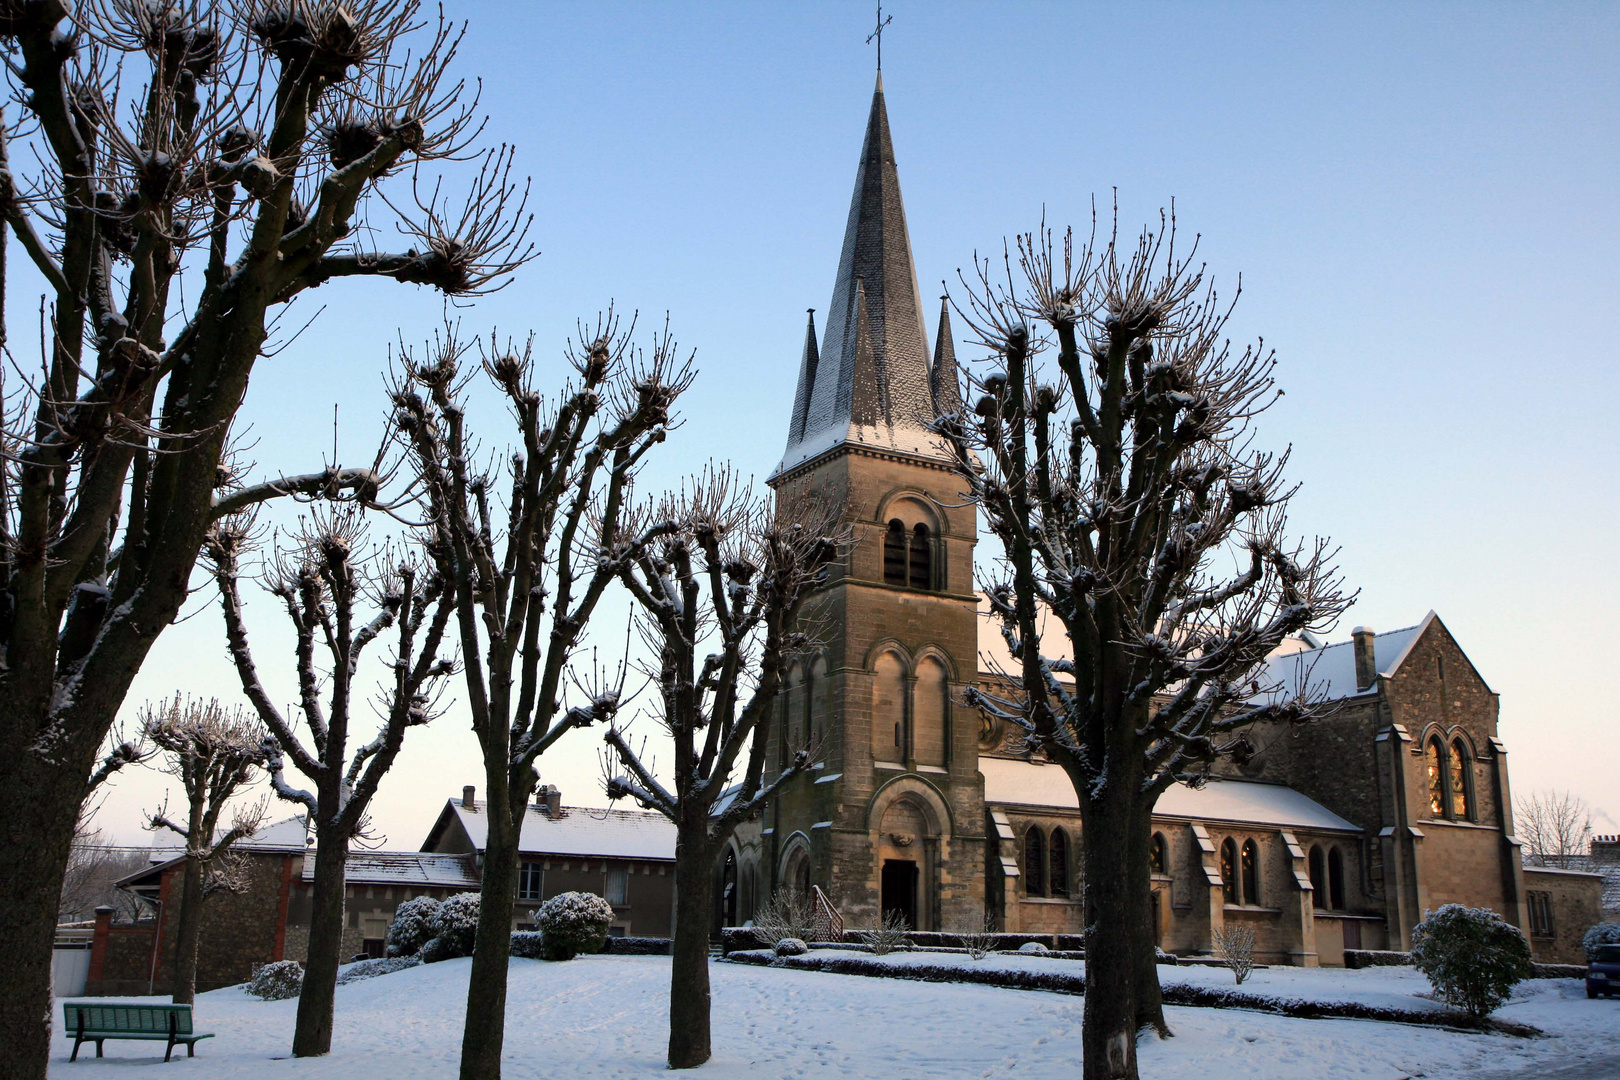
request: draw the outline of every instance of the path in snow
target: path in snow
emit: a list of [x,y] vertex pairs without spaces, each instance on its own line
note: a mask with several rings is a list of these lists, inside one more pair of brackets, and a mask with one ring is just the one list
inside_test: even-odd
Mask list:
[[[1081,999],[1065,995],[714,964],[715,1059],[696,1075],[711,1080],[775,1077],[960,1080],[1078,1076]],[[1142,1074],[1154,1080],[1292,1080],[1306,1076],[1380,1080],[1511,1075],[1529,1080],[1563,1068],[1620,1061],[1620,1000],[1586,1001],[1578,981],[1529,982],[1503,1015],[1548,1030],[1549,1039],[1521,1040],[1360,1021],[1306,1021],[1234,1010],[1168,1009],[1177,1038],[1141,1044]],[[198,996],[197,1027],[218,1035],[199,1044],[198,1056],[165,1065],[162,1076],[309,1080],[439,1080],[456,1075],[469,960],[418,967],[338,988],[334,1053],[319,1059],[287,1060],[297,1002],[261,1002],[232,987]],[[592,956],[565,963],[515,960],[511,972],[504,1073],[507,1078],[598,1080],[663,1077],[669,958]],[[66,1063],[71,1041],[58,1034],[53,1043],[52,1078],[118,1077],[129,1067],[162,1063],[151,1043],[107,1043],[108,1058]],[[1323,985],[1339,992],[1356,973],[1322,972]],[[1291,993],[1310,985],[1309,972],[1286,975]],[[1606,1073],[1571,1073],[1567,1080],[1592,1080]],[[1378,978],[1378,993],[1389,991],[1390,979]]]

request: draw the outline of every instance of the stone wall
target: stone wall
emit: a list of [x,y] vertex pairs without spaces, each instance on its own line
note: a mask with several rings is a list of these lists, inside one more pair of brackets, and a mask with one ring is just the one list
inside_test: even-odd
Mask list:
[[1549,899],[1552,918],[1551,933],[1545,933],[1532,919],[1529,936],[1534,960],[1539,963],[1586,964],[1586,958],[1581,942],[1587,929],[1603,920],[1602,901],[1603,878],[1595,874],[1546,868],[1525,867],[1524,875],[1527,894],[1534,900],[1538,894]]

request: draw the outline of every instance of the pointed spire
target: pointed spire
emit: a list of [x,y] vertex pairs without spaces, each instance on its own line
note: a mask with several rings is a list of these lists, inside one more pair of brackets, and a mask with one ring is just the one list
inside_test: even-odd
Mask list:
[[[808,403],[803,409],[796,394],[795,415],[781,468],[789,468],[845,442],[874,445],[930,457],[945,457],[944,449],[927,428],[936,415],[933,374],[880,73],[875,86],[835,285],[818,362],[809,381]],[[801,388],[807,383],[801,365]]]
[[931,381],[936,416],[945,416],[962,411],[962,402],[954,352],[954,345],[950,322],[948,297],[942,295]]
[[814,315],[815,309],[808,309],[807,331],[802,354],[800,373],[795,395],[793,416],[790,428],[790,445],[803,439],[806,416],[808,412],[819,360]]

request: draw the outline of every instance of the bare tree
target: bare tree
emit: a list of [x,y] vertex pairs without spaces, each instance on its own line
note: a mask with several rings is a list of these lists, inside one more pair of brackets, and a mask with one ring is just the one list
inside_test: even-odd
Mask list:
[[[998,279],[985,262],[968,286],[965,317],[992,356],[993,370],[968,377],[972,414],[945,418],[939,428],[954,450],[961,475],[1005,555],[986,592],[1015,664],[1013,695],[969,694],[983,709],[1023,728],[1029,750],[1045,752],[1069,775],[1082,809],[1087,910],[1087,986],[1083,1024],[1084,1075],[1090,1080],[1137,1076],[1134,1034],[1144,1025],[1164,1028],[1150,921],[1150,815],[1160,794],[1178,780],[1199,781],[1218,758],[1248,755],[1247,729],[1260,722],[1304,722],[1317,710],[1300,691],[1262,685],[1262,661],[1287,635],[1330,624],[1347,605],[1326,542],[1297,545],[1286,538],[1286,458],[1254,450],[1251,424],[1275,399],[1273,355],[1257,345],[1234,355],[1222,334],[1231,310],[1205,283],[1202,268],[1176,249],[1173,221],[1120,250],[1117,233],[1074,251],[1069,237],[1056,252],[1050,232],[1022,236]],[[1043,608],[1055,616],[1074,659],[1039,637]],[[1038,361],[1044,350],[1056,351],[1055,372]]]
[[1546,789],[1515,800],[1516,828],[1530,855],[1539,865],[1566,868],[1589,853],[1592,830],[1591,810],[1584,800],[1571,792]]
[[498,350],[493,338],[483,353],[482,371],[497,385],[516,421],[518,444],[505,459],[509,475],[503,507],[499,475],[479,464],[474,436],[467,430],[465,392],[469,378],[459,367],[469,347],[448,330],[421,359],[403,351],[403,376],[392,393],[396,428],[425,513],[424,546],[453,597],[469,709],[484,761],[488,832],[482,868],[481,905],[469,986],[460,1075],[465,1080],[499,1080],[513,906],[516,900],[518,843],[540,755],[570,730],[611,718],[619,705],[616,692],[599,688],[565,709],[572,660],[598,603],[626,560],[633,559],[648,540],[623,529],[633,477],[649,452],[667,437],[671,406],[691,380],[691,364],[679,361],[666,330],[645,359],[631,348],[630,337],[610,311],[567,355],[578,377],[552,405],[532,388],[532,339],[520,353]]
[[673,791],[664,785],[618,725],[609,725],[605,738],[621,771],[606,782],[609,799],[629,797],[669,818],[676,826],[676,907],[671,984],[668,1061],[671,1068],[698,1067],[711,1057],[708,942],[716,860],[733,831],[811,763],[805,748],[767,785],[763,780],[771,710],[789,663],[809,643],[799,623],[804,603],[825,578],[827,562],[839,553],[840,543],[809,508],[758,501],[724,469],[696,479],[689,490],[661,501],[645,514],[651,542],[621,564],[620,577],[638,604],[642,634],[653,656],[647,671],[656,688],[656,717],[673,742]]
[[[380,572],[366,562],[364,521],[355,507],[315,513],[266,577],[266,587],[282,602],[295,631],[298,702],[308,743],[263,687],[249,642],[240,588],[241,558],[251,544],[252,520],[230,517],[209,531],[205,553],[220,592],[229,649],[245,693],[271,737],[264,742],[268,769],[276,795],[303,807],[316,835],[309,945],[293,1043],[294,1056],[316,1056],[330,1051],[337,974],[342,958],[346,862],[350,841],[362,832],[369,805],[401,749],[406,730],[435,718],[438,691],[455,666],[438,655],[452,608],[442,577],[385,551]],[[375,708],[384,722],[374,738],[362,744],[351,738],[357,673],[366,648],[393,629],[396,643]],[[288,758],[315,790],[299,789],[285,775]]]
[[92,918],[97,907],[112,906],[123,916],[119,921],[133,921],[139,909],[132,895],[115,887],[116,881],[149,865],[149,848],[120,846],[105,839],[99,831],[93,830],[75,839],[63,884],[58,921],[71,922]]
[[1215,954],[1224,965],[1234,973],[1236,985],[1242,985],[1254,967],[1253,954],[1256,933],[1252,927],[1233,925],[1212,929],[1212,943]]
[[172,992],[175,1003],[191,1003],[194,998],[203,899],[216,891],[241,891],[244,866],[232,857],[231,846],[259,830],[267,808],[263,801],[235,807],[229,828],[220,829],[223,812],[241,790],[252,784],[265,761],[262,726],[241,709],[228,709],[216,700],[182,700],[178,695],[143,711],[142,732],[163,758],[160,768],[180,781],[188,808],[184,822],[177,822],[164,808],[152,814],[148,828],[169,830],[183,838],[185,862],[176,931]]
[[[460,39],[454,28],[422,19],[417,0],[8,0],[0,5],[0,36],[13,106],[0,126],[0,250],[9,232],[47,292],[37,370],[7,352],[0,466],[0,791],[30,793],[0,803],[0,863],[8,867],[0,893],[16,946],[0,978],[0,1076],[44,1080],[49,1053],[51,935],[74,824],[100,744],[155,639],[180,610],[206,527],[222,513],[291,493],[367,492],[369,470],[338,468],[240,488],[220,457],[258,357],[274,349],[277,310],[303,292],[339,277],[366,275],[428,285],[454,296],[487,290],[527,256],[520,191],[509,182],[510,153],[493,151],[465,203],[448,201],[418,166],[465,153],[479,129],[447,67]],[[407,235],[398,253],[368,247],[393,222]],[[367,197],[393,173],[399,192],[387,201]]]

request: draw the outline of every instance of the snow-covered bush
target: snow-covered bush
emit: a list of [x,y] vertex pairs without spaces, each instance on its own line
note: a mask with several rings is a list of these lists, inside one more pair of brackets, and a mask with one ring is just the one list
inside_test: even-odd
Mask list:
[[600,952],[613,918],[612,908],[605,899],[593,893],[567,892],[558,895],[543,903],[535,912],[535,923],[541,935],[544,958],[550,960],[569,960],[581,953]]
[[1050,950],[1047,946],[1039,942],[1027,942],[1019,947],[1018,953],[1028,955],[1045,955],[1049,954]]
[[774,947],[775,955],[780,957],[804,955],[809,949],[805,941],[799,938],[790,937],[777,941]]
[[415,956],[392,957],[368,959],[352,963],[340,969],[336,982],[340,985],[392,973],[422,964],[421,958]]
[[516,931],[511,934],[510,956],[527,959],[544,959],[544,950],[543,934],[533,931]]
[[1595,925],[1589,929],[1583,937],[1582,944],[1586,955],[1589,960],[1594,957],[1599,946],[1613,944],[1620,944],[1620,923],[1611,923],[1607,922]]
[[998,949],[1000,942],[999,935],[994,931],[994,917],[987,913],[978,928],[960,932],[959,937],[962,946],[972,960],[981,960]]
[[456,894],[443,902],[435,913],[432,924],[433,936],[443,942],[442,948],[449,954],[444,958],[467,956],[473,952],[480,909],[480,894],[468,892]]
[[441,903],[433,897],[424,896],[402,902],[396,909],[386,938],[386,956],[394,957],[415,955],[434,934],[432,923]]
[[457,954],[453,952],[449,944],[443,938],[435,937],[428,940],[420,949],[418,956],[423,963],[431,964],[455,958]]
[[1237,984],[1241,985],[1253,969],[1253,952],[1255,933],[1251,927],[1231,926],[1212,930],[1212,941],[1216,955],[1234,974]]
[[1411,952],[1414,966],[1429,978],[1438,999],[1464,1009],[1476,1018],[1483,1018],[1506,1001],[1514,985],[1532,975],[1531,950],[1522,934],[1492,911],[1448,903],[1429,915],[1413,929]]
[[264,1000],[282,1000],[296,997],[300,994],[304,973],[302,964],[294,959],[267,963],[258,967],[247,987],[247,992]]
[[876,955],[885,955],[898,949],[908,948],[907,936],[909,929],[905,917],[901,912],[891,909],[883,913],[881,921],[875,929],[859,931],[859,938]]
[[793,889],[781,888],[774,893],[771,899],[755,916],[755,924],[762,940],[773,943],[786,938],[796,938],[807,941],[813,938],[813,908],[808,897]]

